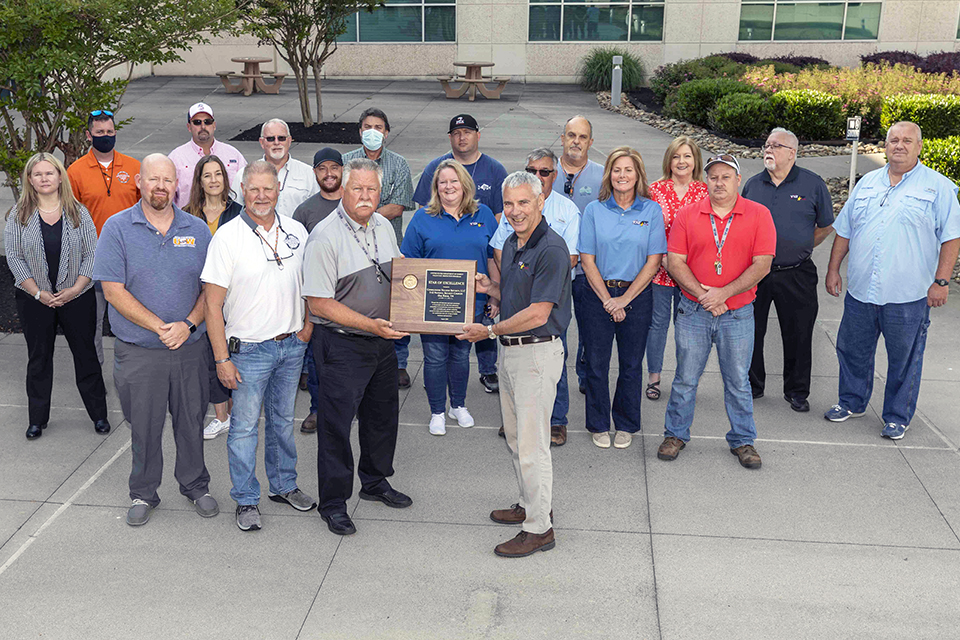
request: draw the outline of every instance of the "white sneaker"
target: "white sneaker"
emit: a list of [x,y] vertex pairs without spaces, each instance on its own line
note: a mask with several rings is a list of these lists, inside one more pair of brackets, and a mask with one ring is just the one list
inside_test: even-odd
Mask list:
[[449,411],[449,417],[454,418],[458,421],[458,425],[463,428],[468,428],[473,427],[475,423],[474,419],[466,407],[463,406],[455,408],[451,407]]
[[210,440],[215,438],[222,433],[228,432],[230,425],[230,418],[228,417],[226,421],[221,421],[215,417],[204,429],[203,432],[203,440]]
[[442,412],[438,414],[432,414],[429,426],[429,431],[432,435],[441,436],[446,434],[445,416]]

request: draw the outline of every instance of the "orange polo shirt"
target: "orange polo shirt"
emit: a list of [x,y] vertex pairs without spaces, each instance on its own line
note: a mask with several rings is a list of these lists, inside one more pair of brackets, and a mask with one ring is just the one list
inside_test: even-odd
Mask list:
[[102,166],[91,151],[79,158],[68,168],[67,173],[74,195],[89,211],[99,235],[106,220],[115,213],[130,208],[140,200],[140,192],[135,183],[135,177],[140,171],[140,161],[115,151],[113,162],[107,167]]

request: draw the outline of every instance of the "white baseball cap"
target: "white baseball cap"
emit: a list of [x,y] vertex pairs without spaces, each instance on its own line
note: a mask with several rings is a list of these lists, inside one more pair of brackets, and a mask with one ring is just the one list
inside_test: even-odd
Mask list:
[[202,102],[198,102],[190,107],[188,111],[188,120],[189,120],[199,113],[206,113],[213,117],[214,117],[214,113],[212,108],[207,104]]
[[737,158],[729,154],[722,154],[717,156],[709,158],[703,169],[704,173],[712,166],[719,164],[723,164],[731,167],[735,169],[738,175],[742,173]]

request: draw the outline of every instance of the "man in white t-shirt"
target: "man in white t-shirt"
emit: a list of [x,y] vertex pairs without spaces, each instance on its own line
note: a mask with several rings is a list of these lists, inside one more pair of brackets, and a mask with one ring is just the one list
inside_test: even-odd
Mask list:
[[260,412],[263,405],[265,420],[264,462],[269,483],[269,498],[305,512],[315,507],[315,502],[297,488],[297,455],[294,438],[294,405],[304,353],[314,325],[305,320],[305,304],[301,297],[303,256],[308,234],[302,223],[276,213],[279,185],[276,168],[261,159],[244,168],[242,183],[245,211],[220,228],[208,251],[201,279],[205,284],[209,334],[220,382],[233,391],[233,406],[227,443],[229,468],[232,483],[231,496],[237,502],[236,523],[243,532],[261,528],[259,507],[260,487],[255,472]]

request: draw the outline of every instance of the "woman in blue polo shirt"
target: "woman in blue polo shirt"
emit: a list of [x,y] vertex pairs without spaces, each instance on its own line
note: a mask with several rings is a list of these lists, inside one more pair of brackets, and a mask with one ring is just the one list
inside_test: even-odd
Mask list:
[[[476,260],[478,273],[489,274],[493,267],[493,250],[488,243],[499,225],[490,209],[475,199],[475,182],[459,162],[449,159],[441,162],[433,175],[430,202],[415,213],[404,235],[401,252],[406,258],[423,258]],[[431,411],[429,430],[432,435],[445,435],[446,388],[450,395],[450,417],[456,419],[460,427],[472,427],[475,421],[465,406],[465,400],[469,371],[469,356],[471,343],[444,335],[421,335],[424,357],[424,380]],[[486,294],[477,294],[475,314],[481,317],[487,300]]]
[[627,448],[631,443],[633,434],[640,430],[640,399],[643,379],[642,360],[652,316],[653,299],[650,284],[667,249],[661,206],[648,198],[648,186],[642,158],[638,152],[628,147],[619,147],[612,151],[606,162],[598,200],[587,205],[582,216],[578,248],[586,278],[576,278],[574,288],[580,287],[578,321],[584,328],[581,332],[587,369],[585,422],[595,445],[608,449],[611,444],[610,433],[609,367],[614,337],[618,345],[619,371],[612,412],[616,431],[613,444],[618,448]]

